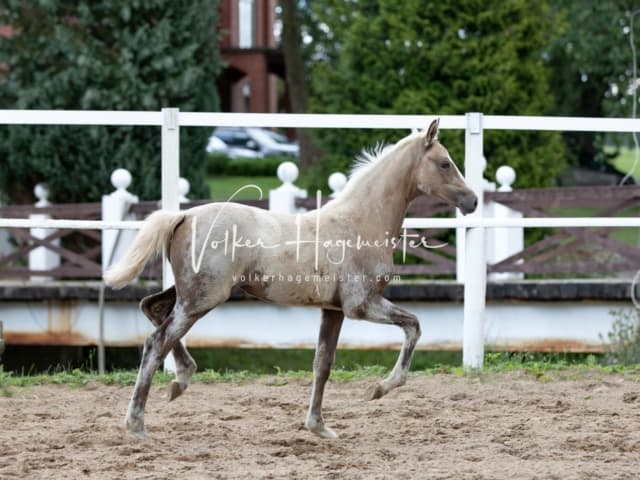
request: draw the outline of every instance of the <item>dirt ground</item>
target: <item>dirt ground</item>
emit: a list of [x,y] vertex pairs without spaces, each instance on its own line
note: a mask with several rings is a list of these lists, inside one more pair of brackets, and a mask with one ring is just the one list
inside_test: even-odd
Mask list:
[[131,387],[92,385],[80,388],[53,385],[13,389],[13,396],[0,398],[0,478],[69,479],[286,478],[394,479],[433,478],[473,479],[538,478],[542,479],[637,478],[640,473],[640,383],[616,376],[589,379],[540,382],[522,374],[501,374],[477,378],[448,375],[411,377],[406,386],[375,402],[362,400],[371,381],[330,382],[325,400],[325,420],[341,437],[334,441],[321,440],[302,427],[310,388],[310,381],[267,378],[240,384],[195,384],[179,399],[168,405],[159,386],[152,389],[146,417],[150,440],[141,442],[127,435],[122,424]]

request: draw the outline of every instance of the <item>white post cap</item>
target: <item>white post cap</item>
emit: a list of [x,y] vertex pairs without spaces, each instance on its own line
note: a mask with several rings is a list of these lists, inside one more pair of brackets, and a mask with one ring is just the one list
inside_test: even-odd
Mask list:
[[332,191],[332,196],[336,196],[338,194],[343,190],[347,183],[347,176],[340,172],[335,172],[329,176],[328,181],[329,186]]
[[49,190],[46,183],[38,183],[34,188],[34,194],[37,199],[36,206],[45,206],[49,205],[48,198],[49,194]]
[[110,179],[113,186],[118,190],[126,190],[132,181],[132,177],[130,172],[126,169],[122,168],[118,168],[112,172]]
[[516,172],[512,167],[504,165],[498,168],[496,172],[496,178],[500,186],[497,191],[510,191],[512,190],[511,186],[514,182],[516,178]]
[[278,166],[277,173],[278,178],[285,184],[291,184],[297,179],[299,174],[299,170],[296,164],[289,161],[287,161],[282,163]]
[[190,185],[189,181],[185,178],[184,177],[180,177],[178,181],[178,192],[180,197],[180,201],[181,203],[188,202],[188,200],[187,196],[190,190]]

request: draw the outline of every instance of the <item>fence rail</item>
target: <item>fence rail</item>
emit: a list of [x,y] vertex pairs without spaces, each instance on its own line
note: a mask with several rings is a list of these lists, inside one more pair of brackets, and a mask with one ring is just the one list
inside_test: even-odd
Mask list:
[[[424,115],[350,114],[279,114],[200,112],[179,112],[178,125],[184,127],[242,126],[255,127],[360,129],[407,129],[424,128],[428,117]],[[82,110],[0,110],[0,124],[61,125],[149,126],[164,126],[163,113],[158,111],[104,111]],[[482,129],[487,130],[499,130],[612,132],[627,133],[640,132],[640,119],[619,118],[543,116],[534,116],[482,115]],[[463,130],[467,127],[467,117],[463,115],[440,115],[440,128]]]

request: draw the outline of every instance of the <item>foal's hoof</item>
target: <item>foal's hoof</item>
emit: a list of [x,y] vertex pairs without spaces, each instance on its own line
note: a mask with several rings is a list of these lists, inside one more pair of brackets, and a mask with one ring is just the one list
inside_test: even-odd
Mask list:
[[148,440],[148,436],[146,431],[144,430],[140,431],[129,431],[130,434],[137,439],[143,441]]
[[367,399],[370,400],[375,400],[380,398],[385,395],[386,392],[384,390],[381,384],[377,384],[369,388],[367,395]]
[[338,435],[331,429],[323,425],[321,426],[315,427],[314,429],[310,429],[311,432],[318,436],[322,438],[329,439],[334,439],[338,438]]
[[173,400],[183,394],[187,387],[187,383],[183,383],[173,380],[169,385],[167,391],[167,398],[169,402]]
[[140,440],[147,440],[148,436],[144,427],[144,423],[142,421],[126,419],[125,422],[125,426],[127,430],[131,435]]

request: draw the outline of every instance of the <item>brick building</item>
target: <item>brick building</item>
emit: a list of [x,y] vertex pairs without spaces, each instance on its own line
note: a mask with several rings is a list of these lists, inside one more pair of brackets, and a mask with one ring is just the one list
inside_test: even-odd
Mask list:
[[217,81],[221,110],[228,112],[244,112],[265,113],[276,112],[278,104],[277,91],[278,77],[284,78],[284,61],[282,53],[276,46],[274,31],[276,0],[223,0],[220,13],[220,23],[221,39],[220,48],[225,67]]

